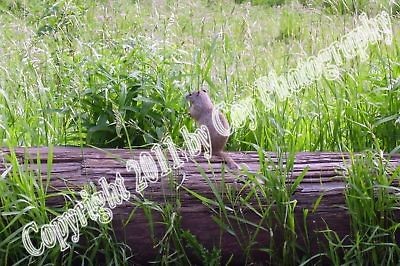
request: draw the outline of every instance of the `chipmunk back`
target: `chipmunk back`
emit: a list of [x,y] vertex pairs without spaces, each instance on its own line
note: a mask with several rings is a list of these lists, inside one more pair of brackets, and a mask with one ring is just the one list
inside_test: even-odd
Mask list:
[[[212,152],[213,155],[221,157],[225,161],[229,168],[234,169],[240,168],[234,161],[231,157],[224,152],[224,148],[227,142],[229,136],[223,135],[218,132],[214,125],[212,115],[213,117],[214,106],[208,94],[205,90],[200,90],[186,95],[186,100],[190,101],[190,106],[189,110],[191,116],[200,126],[203,125],[207,127],[209,131],[211,140]],[[222,124],[225,129],[229,129],[229,124],[224,114],[218,111],[219,120]]]

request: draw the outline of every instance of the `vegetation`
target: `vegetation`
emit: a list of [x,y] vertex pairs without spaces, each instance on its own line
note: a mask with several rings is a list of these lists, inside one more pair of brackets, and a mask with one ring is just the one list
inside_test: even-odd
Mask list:
[[[187,115],[184,94],[206,86],[216,102],[232,103],[248,95],[256,96],[254,81],[272,70],[281,75],[337,40],[356,26],[355,17],[365,11],[370,18],[385,10],[392,16],[393,40],[391,46],[380,42],[368,46],[369,59],[364,63],[358,58],[345,62],[339,81],[318,80],[292,97],[276,102],[274,109],[257,113],[257,129],[249,131],[249,123],[230,136],[228,149],[284,152],[325,151],[367,152],[365,157],[353,159],[347,177],[346,203],[352,218],[352,231],[349,244],[328,228],[324,233],[329,242],[324,251],[315,256],[300,248],[293,227],[295,202],[290,200],[295,188],[285,185],[286,173],[290,172],[290,166],[269,171],[263,166],[258,177],[266,181],[266,185],[260,185],[253,176],[245,184],[255,192],[239,204],[244,204],[253,197],[270,204],[257,213],[265,224],[258,225],[260,231],[270,227],[278,220],[283,227],[284,248],[273,244],[265,250],[277,265],[322,264],[324,259],[333,264],[394,264],[400,260],[400,252],[395,237],[399,223],[392,214],[398,206],[398,197],[390,196],[388,192],[399,190],[393,184],[399,180],[399,170],[389,170],[379,154],[399,152],[400,143],[400,4],[387,1],[342,0],[294,1],[263,0],[242,1],[224,0],[160,1],[8,0],[0,1],[0,144],[11,149],[18,146],[53,146],[62,145],[135,148],[157,142],[169,134],[178,146],[183,142],[178,130],[184,125],[193,130],[194,125]],[[73,244],[71,249],[62,253],[57,248],[49,249],[40,257],[28,257],[21,240],[22,226],[33,220],[40,224],[48,223],[54,216],[72,207],[77,191],[64,191],[66,205],[58,210],[46,206],[48,184],[39,178],[36,172],[26,170],[14,155],[6,159],[13,167],[7,178],[0,178],[0,265],[41,264],[71,265],[78,263],[92,265],[101,262],[118,265],[127,265],[134,252],[114,239],[111,227],[93,223],[84,229],[81,236],[88,245]],[[176,213],[178,198],[161,206],[135,197],[134,204],[139,208],[160,212],[169,231],[158,243],[160,257],[154,260],[161,264],[186,264],[191,261],[186,252],[190,249],[204,265],[221,264],[221,255],[219,247],[207,251],[190,232],[182,230]],[[244,227],[252,226],[243,222],[238,204],[232,200],[233,213],[225,213],[218,189],[213,189],[216,198],[211,199],[220,209],[219,223],[227,223],[228,216],[242,222]],[[243,243],[243,251],[249,264],[253,262],[250,250],[254,247],[254,242]],[[257,110],[264,110],[261,102],[257,102]]]

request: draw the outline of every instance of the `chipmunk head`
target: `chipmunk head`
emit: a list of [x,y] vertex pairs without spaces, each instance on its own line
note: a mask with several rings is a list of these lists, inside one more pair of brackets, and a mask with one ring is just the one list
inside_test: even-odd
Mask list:
[[196,120],[198,120],[202,114],[208,111],[212,111],[213,107],[213,105],[209,96],[206,90],[200,90],[187,94],[185,98],[190,104],[189,111],[190,109],[190,115]]

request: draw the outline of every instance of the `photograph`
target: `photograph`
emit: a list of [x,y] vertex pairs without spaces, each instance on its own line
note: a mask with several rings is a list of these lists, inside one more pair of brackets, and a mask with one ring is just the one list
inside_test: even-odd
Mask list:
[[0,266],[83,266],[202,265],[279,266],[400,265],[400,0],[0,0]]

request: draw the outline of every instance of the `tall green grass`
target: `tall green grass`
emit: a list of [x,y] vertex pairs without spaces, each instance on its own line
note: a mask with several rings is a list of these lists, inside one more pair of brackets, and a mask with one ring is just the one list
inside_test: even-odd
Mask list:
[[333,265],[340,265],[344,263],[361,265],[359,264],[379,265],[383,264],[390,265],[398,263],[400,256],[400,250],[398,246],[398,229],[399,223],[395,215],[395,211],[397,211],[399,202],[397,185],[399,178],[399,168],[395,169],[382,155],[378,153],[369,152],[362,155],[354,155],[349,166],[346,178],[347,187],[345,192],[346,204],[351,220],[351,235],[341,240],[334,232],[327,230],[325,234],[329,242],[327,256]]
[[[250,5],[227,0],[209,1],[81,1],[77,0],[13,1],[7,0],[0,3],[0,138],[2,147],[67,145],[135,148],[157,142],[168,134],[181,147],[180,128],[185,125],[191,130],[195,126],[187,114],[184,96],[187,92],[207,86],[215,102],[223,101],[229,104],[249,95],[257,97],[253,84],[256,79],[272,70],[282,74],[329,45],[358,25],[353,19],[364,10],[371,18],[384,9],[392,15],[393,43],[389,46],[379,43],[368,47],[369,59],[362,63],[357,57],[343,65],[340,79],[336,81],[318,80],[292,97],[276,103],[274,108],[265,112],[261,103],[257,102],[257,129],[251,132],[248,124],[230,136],[228,150],[249,150],[285,152],[330,150],[335,151],[359,151],[394,152],[400,149],[400,82],[400,44],[398,4],[385,1],[274,1],[251,1]],[[285,183],[291,165],[261,172],[244,184],[251,191],[246,197],[228,189],[222,192],[208,179],[215,198],[206,200],[213,203],[216,223],[234,235],[242,247],[247,263],[255,261],[251,251],[257,248],[256,235],[271,233],[270,226],[278,220],[284,245],[273,242],[260,250],[285,265],[313,262],[311,254],[299,247],[294,228],[294,210],[297,203],[291,200],[294,189]],[[76,245],[60,258],[58,250],[49,250],[40,258],[26,257],[20,238],[21,226],[32,220],[44,225],[53,216],[72,206],[69,200],[62,209],[49,209],[46,204],[47,190],[44,180],[19,165],[14,155],[7,160],[13,165],[12,173],[0,181],[1,194],[0,239],[0,260],[3,264],[32,262],[38,264],[46,262],[72,264],[79,260],[89,263],[99,251],[110,264],[127,264],[131,250],[109,238],[110,228],[92,224],[83,234],[88,240],[97,239],[86,253],[83,247]],[[373,170],[373,162],[355,161],[349,180],[349,188],[346,192],[347,206],[352,216],[353,234],[344,240],[335,238],[334,232],[327,233],[331,244],[324,254],[334,263],[366,263],[360,256],[365,253],[371,263],[377,262],[379,252],[388,252],[388,263],[398,259],[398,252],[391,237],[396,231],[397,222],[391,219],[391,208],[397,208],[397,199],[384,192],[393,190],[391,180],[379,167]],[[160,212],[168,232],[163,239],[154,240],[162,255],[154,260],[161,264],[189,263],[188,249],[204,264],[218,264],[221,260],[219,247],[207,251],[191,234],[180,228],[179,197],[160,207],[155,203],[136,202],[138,207]],[[247,208],[260,218],[260,225],[245,220],[240,208]],[[260,211],[247,204],[254,197],[262,207]],[[377,200],[372,200],[374,191],[380,193]],[[372,168],[363,169],[364,162],[370,164]],[[308,258],[301,257],[299,253],[310,254]],[[368,175],[367,171],[374,171],[375,176]]]
[[[71,247],[62,253],[57,245],[53,248],[45,248],[44,253],[37,257],[29,255],[22,243],[22,232],[25,225],[33,221],[40,227],[45,224],[49,224],[52,219],[73,207],[80,198],[76,196],[79,191],[75,191],[71,188],[65,191],[48,193],[51,178],[49,174],[45,175],[40,171],[41,162],[39,158],[29,158],[37,163],[39,171],[29,170],[28,158],[21,164],[12,148],[10,155],[6,158],[12,169],[5,178],[0,179],[0,187],[2,194],[0,201],[0,265],[43,265],[47,264],[70,265],[82,264],[89,265],[95,265],[100,262],[109,265],[117,265],[126,264],[132,255],[130,248],[123,243],[117,243],[113,231],[109,224],[94,223],[89,221],[86,227],[80,228],[79,243],[68,242]],[[57,198],[65,205],[55,208],[49,208],[45,202]],[[30,233],[31,240],[38,247],[42,242],[40,233]],[[52,167],[52,149],[50,146],[46,165],[47,173]]]

